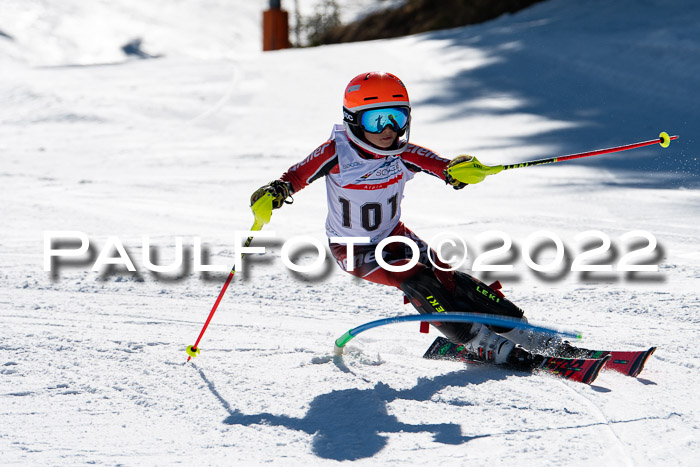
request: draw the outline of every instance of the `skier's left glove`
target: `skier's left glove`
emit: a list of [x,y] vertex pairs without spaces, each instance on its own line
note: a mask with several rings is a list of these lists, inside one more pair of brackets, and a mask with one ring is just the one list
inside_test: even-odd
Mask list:
[[445,178],[445,182],[450,185],[456,190],[462,189],[468,185],[468,184],[459,181],[452,177],[447,170],[460,163],[471,160],[472,156],[464,155],[460,155],[450,161],[447,166],[443,171]]
[[456,189],[463,188],[456,183],[471,184],[481,183],[488,175],[496,174],[504,170],[504,165],[489,166],[482,163],[475,157],[467,155],[460,155],[449,162],[444,171],[446,182],[452,184]]
[[272,205],[273,209],[278,209],[284,204],[292,204],[293,200],[292,196],[293,191],[291,183],[280,180],[274,180],[256,190],[251,196],[250,200],[251,206],[255,204],[255,202],[263,196],[268,193],[272,195]]

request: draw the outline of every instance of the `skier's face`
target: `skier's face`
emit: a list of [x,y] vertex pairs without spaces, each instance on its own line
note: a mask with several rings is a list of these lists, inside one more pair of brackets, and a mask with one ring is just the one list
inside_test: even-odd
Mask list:
[[397,136],[397,132],[393,130],[390,126],[386,126],[381,133],[375,133],[363,132],[366,140],[373,145],[378,148],[382,149],[386,149],[392,146]]

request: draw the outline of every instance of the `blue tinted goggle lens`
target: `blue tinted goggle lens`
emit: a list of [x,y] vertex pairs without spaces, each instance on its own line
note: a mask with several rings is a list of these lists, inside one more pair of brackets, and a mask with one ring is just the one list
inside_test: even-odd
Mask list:
[[397,132],[405,128],[408,121],[409,113],[408,108],[402,107],[373,109],[363,112],[361,118],[361,125],[364,130],[371,133],[381,133],[385,127],[390,126],[393,130]]

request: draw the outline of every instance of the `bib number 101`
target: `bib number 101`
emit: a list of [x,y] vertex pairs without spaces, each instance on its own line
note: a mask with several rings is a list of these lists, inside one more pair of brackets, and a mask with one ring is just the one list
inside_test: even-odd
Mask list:
[[[374,202],[363,203],[360,207],[360,218],[363,229],[370,232],[378,229],[382,222],[384,206],[380,203]],[[341,205],[342,219],[342,226],[348,228],[352,228],[351,206],[351,202],[345,198],[339,197],[339,201]],[[386,206],[390,209],[389,213],[390,215],[389,219],[393,219],[396,215],[398,210],[397,195],[395,194],[386,200]]]

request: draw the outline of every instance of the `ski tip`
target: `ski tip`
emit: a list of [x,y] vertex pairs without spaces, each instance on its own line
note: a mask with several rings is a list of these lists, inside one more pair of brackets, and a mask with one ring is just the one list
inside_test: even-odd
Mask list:
[[636,377],[642,372],[646,363],[651,356],[657,348],[656,347],[652,347],[644,353],[639,360],[633,367],[629,375],[629,376]]
[[601,371],[608,361],[612,358],[611,355],[607,355],[600,359],[598,363],[589,370],[582,381],[585,384],[591,385],[597,378]]

